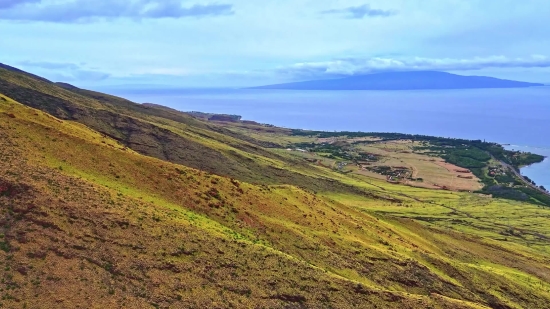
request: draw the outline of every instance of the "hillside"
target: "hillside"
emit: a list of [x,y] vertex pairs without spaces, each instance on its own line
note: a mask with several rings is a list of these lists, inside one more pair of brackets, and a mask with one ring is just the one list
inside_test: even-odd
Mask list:
[[[144,108],[130,101],[77,89],[69,90],[27,75],[0,69],[0,223],[0,296],[0,305],[9,308],[387,308],[544,308],[550,299],[550,248],[549,209],[518,201],[501,200],[474,194],[393,185],[375,178],[357,177],[320,166],[311,165],[280,148],[288,143],[302,141],[304,137],[287,135],[273,127],[271,131],[243,130],[238,123],[228,127],[194,119],[178,112]],[[170,151],[181,151],[181,158],[171,156]]]
[[[271,147],[275,144],[261,142],[244,135],[240,135],[216,125],[198,120],[184,113],[146,105],[137,104],[121,98],[82,89],[55,84],[42,79],[36,79],[26,74],[19,74],[14,70],[0,69],[0,92],[21,103],[41,110],[61,119],[76,121],[120,142],[125,146],[142,154],[245,181],[264,184],[289,183],[300,186],[307,186],[314,191],[334,185],[321,179],[315,182],[309,180],[311,172],[308,166],[265,150],[262,146]],[[291,165],[292,169],[284,168]]]
[[481,76],[463,76],[444,72],[430,71],[408,71],[406,72],[392,72],[353,76],[339,79],[318,80],[279,84],[256,87],[253,89],[279,89],[302,90],[407,90],[430,89],[466,89],[489,88],[517,88],[524,87],[543,86],[543,84],[514,81]]

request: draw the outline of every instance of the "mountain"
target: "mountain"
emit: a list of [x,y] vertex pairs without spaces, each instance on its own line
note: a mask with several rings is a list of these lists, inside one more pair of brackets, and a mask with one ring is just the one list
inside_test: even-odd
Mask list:
[[524,308],[545,308],[550,301],[548,209],[533,203],[497,199],[474,193],[427,189],[389,183],[380,179],[355,176],[318,164],[311,164],[286,149],[290,143],[309,142],[316,139],[295,134],[293,130],[255,125],[201,121],[175,110],[135,103],[121,98],[48,81],[23,72],[0,68],[0,262],[0,308],[447,308],[451,309]]
[[23,75],[25,75],[34,79],[40,80],[47,83],[52,83],[52,82],[46,79],[41,77],[24,71],[14,67],[1,63],[0,64],[0,69],[2,69],[10,71]]
[[444,72],[430,71],[409,71],[407,72],[392,72],[355,76],[338,79],[306,81],[280,84],[256,87],[253,89],[280,89],[303,90],[406,90],[429,89],[464,89],[487,88],[517,88],[524,87],[543,86],[543,84],[514,81],[481,76],[463,76]]

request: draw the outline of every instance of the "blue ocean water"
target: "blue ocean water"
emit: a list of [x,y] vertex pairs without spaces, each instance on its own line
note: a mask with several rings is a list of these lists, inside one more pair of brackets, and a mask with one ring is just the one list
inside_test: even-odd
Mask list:
[[[533,152],[550,155],[545,149],[550,149],[550,87],[534,87],[532,88],[500,89],[387,91],[308,91],[284,90],[215,89],[100,89],[141,103],[147,102],[160,104],[184,111],[196,111],[242,115],[244,119],[277,125],[283,127],[335,131],[395,132],[484,140],[506,144],[529,146]],[[522,171],[538,183],[550,187],[550,161],[526,168]]]

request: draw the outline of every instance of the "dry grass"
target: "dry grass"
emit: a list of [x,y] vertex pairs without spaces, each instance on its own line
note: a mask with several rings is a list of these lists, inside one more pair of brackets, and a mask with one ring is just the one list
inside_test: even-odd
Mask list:
[[317,194],[289,185],[257,186],[138,154],[123,145],[80,124],[61,120],[8,100],[0,102],[0,154],[4,168],[0,172],[3,240],[0,258],[3,267],[2,304],[7,307],[77,308],[92,307],[162,308],[203,307],[298,307],[459,308],[543,308],[550,298],[548,274],[547,230],[543,220],[528,222],[525,217],[509,215],[514,233],[503,237],[508,225],[493,221],[489,211],[502,213],[498,207],[511,207],[542,218],[550,215],[548,210],[518,203],[508,206],[499,201],[482,199],[472,195],[397,186],[374,180],[367,182],[320,167],[312,170],[334,182],[366,189],[370,196],[324,191]]
[[[482,188],[478,178],[474,175],[470,173],[464,173],[456,172],[464,169],[452,164],[446,163],[442,158],[431,157],[421,153],[417,153],[413,152],[413,147],[419,146],[418,142],[400,140],[402,141],[381,142],[358,147],[364,151],[381,155],[382,159],[378,162],[371,164],[374,166],[403,166],[407,167],[413,171],[413,178],[422,178],[424,182],[410,181],[404,182],[408,185],[434,189],[440,189],[444,187],[456,191],[475,191]],[[362,171],[363,174],[380,178],[372,173],[368,172]]]

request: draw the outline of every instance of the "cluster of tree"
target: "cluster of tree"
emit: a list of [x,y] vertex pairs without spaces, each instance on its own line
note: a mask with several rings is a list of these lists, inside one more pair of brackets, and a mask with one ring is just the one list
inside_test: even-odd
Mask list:
[[186,112],[186,113],[193,117],[202,119],[206,120],[217,121],[224,121],[237,122],[241,120],[242,116],[238,115],[228,114],[223,114],[207,113],[195,111]]
[[534,185],[536,185],[536,183],[527,176],[523,176],[524,179],[528,182]]
[[480,191],[477,192],[485,194],[490,194],[494,197],[520,201],[529,201],[530,197],[528,194],[517,189],[495,184],[496,185],[487,186]]
[[476,160],[469,157],[456,155],[453,153],[449,154],[447,154],[442,156],[442,158],[446,160],[448,162],[455,165],[466,168],[483,168],[487,166],[487,163]]
[[464,149],[457,149],[453,151],[452,152],[453,155],[458,156],[470,158],[477,161],[481,162],[485,162],[490,161],[491,157],[487,152],[482,150],[478,148],[466,148]]
[[532,164],[541,162],[544,160],[544,156],[543,156],[536,154],[524,152],[516,152],[510,154],[510,159],[511,165],[518,167],[523,166],[531,165]]
[[533,199],[534,199],[536,203],[543,205],[548,206],[550,205],[550,196],[547,195],[539,191],[529,187],[518,187],[517,190],[519,190],[524,193],[528,195]]
[[507,183],[511,183],[514,185],[523,185],[523,183],[515,177],[508,173],[504,175],[498,175],[493,178],[499,183],[505,184]]
[[333,144],[329,144],[323,143],[324,144],[308,143],[297,143],[292,145],[293,147],[302,149],[306,149],[309,151],[318,153],[329,154],[324,156],[334,159],[338,159],[340,158],[347,159],[351,159],[351,157],[345,150],[342,146]]

